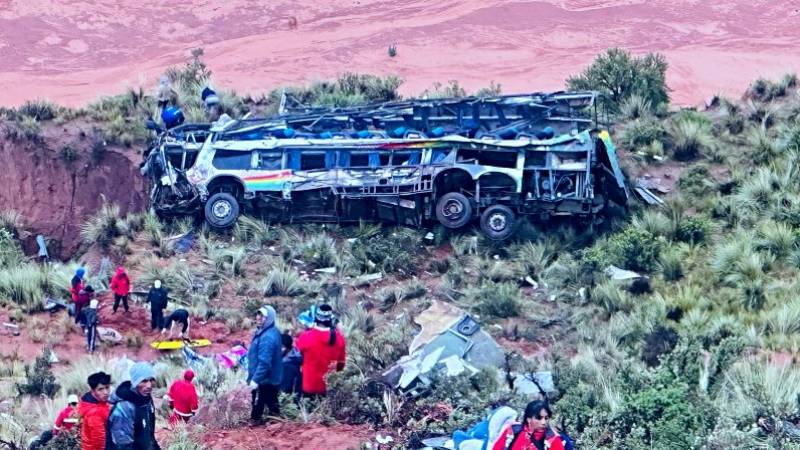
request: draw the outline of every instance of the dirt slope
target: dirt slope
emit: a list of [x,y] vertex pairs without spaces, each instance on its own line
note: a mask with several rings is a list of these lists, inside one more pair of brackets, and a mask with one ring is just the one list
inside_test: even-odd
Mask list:
[[[102,205],[101,194],[120,207],[121,214],[142,210],[147,203],[143,177],[139,174],[136,150],[107,146],[98,161],[92,161],[90,149],[93,143],[89,134],[92,127],[71,123],[65,127],[45,122],[43,129],[44,143],[16,141],[0,135],[0,166],[2,170],[0,189],[0,209],[14,209],[24,216],[25,228],[34,233],[25,240],[25,252],[36,254],[35,234],[41,233],[49,240],[48,249],[52,258],[69,258],[80,244],[79,229],[81,223]],[[70,162],[65,161],[61,148],[68,145],[75,149],[79,158]]]
[[[800,66],[796,3],[785,1],[755,1],[579,0],[512,1],[508,0],[455,0],[450,2],[355,0],[280,0],[268,3],[252,0],[234,0],[224,3],[193,0],[123,2],[119,0],[42,0],[38,1],[0,0],[0,105],[14,105],[40,95],[68,105],[77,105],[134,84],[150,86],[166,66],[182,62],[192,47],[202,46],[219,85],[243,91],[263,91],[281,83],[299,83],[316,78],[328,78],[346,70],[400,75],[405,79],[404,94],[417,93],[437,81],[458,80],[470,90],[485,86],[492,80],[502,83],[506,92],[562,88],[565,77],[582,69],[597,53],[610,46],[623,46],[636,52],[663,51],[670,64],[668,80],[676,102],[692,105],[717,92],[737,95],[757,76],[776,76]],[[389,59],[386,47],[396,43],[399,55]]]

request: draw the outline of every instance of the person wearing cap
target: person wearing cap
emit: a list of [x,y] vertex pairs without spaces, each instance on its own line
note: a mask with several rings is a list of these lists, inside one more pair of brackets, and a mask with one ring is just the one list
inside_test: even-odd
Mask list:
[[334,369],[340,371],[344,369],[346,357],[346,343],[344,337],[335,325],[335,318],[331,305],[324,304],[315,310],[314,325],[299,336],[297,340],[296,347],[303,357],[302,368],[302,392],[304,397],[316,397],[325,395],[327,388],[325,378],[330,371]]
[[76,394],[70,394],[67,398],[67,406],[60,411],[55,421],[53,429],[53,435],[57,434],[62,431],[69,431],[73,429],[78,422],[78,406],[79,400]]
[[188,422],[197,412],[199,404],[198,396],[195,387],[192,382],[195,375],[191,369],[187,369],[183,374],[182,378],[175,380],[169,388],[166,398],[173,410],[172,414],[169,418],[169,424],[174,427],[179,421]]
[[42,432],[41,435],[30,443],[29,449],[37,449],[44,448],[47,444],[51,442],[56,435],[63,431],[70,432],[78,422],[78,397],[71,393],[67,398],[67,406],[59,412],[52,429]]
[[155,408],[151,394],[155,383],[155,371],[152,365],[146,362],[138,362],[130,368],[130,381],[126,381],[119,385],[109,400],[112,406],[108,422],[108,437],[107,441],[109,450],[161,450],[155,437]]
[[[83,308],[81,312],[81,324],[86,333],[87,343],[87,349],[90,354],[94,352],[96,341],[96,332],[99,321],[98,310],[99,302],[95,298],[89,301],[89,308]],[[91,288],[89,285],[87,289]]]
[[90,390],[81,397],[80,404],[78,408],[80,418],[81,440],[81,450],[106,450],[106,425],[110,412],[110,406],[108,402],[111,391],[111,375],[101,371],[90,375],[87,380]]
[[281,335],[275,323],[276,313],[273,307],[267,305],[260,307],[256,315],[257,328],[248,351],[248,373],[247,382],[252,392],[251,425],[258,425],[264,423],[262,418],[265,406],[267,407],[271,416],[278,416],[280,412],[278,400],[278,396],[283,375],[281,343]]
[[188,310],[179,307],[163,320],[163,326],[161,332],[162,336],[164,334],[169,330],[168,339],[172,339],[174,336],[173,329],[175,324],[177,323],[181,324],[181,329],[180,338],[183,339],[188,338],[188,331],[190,323],[190,316]]
[[111,281],[110,288],[114,295],[114,301],[112,311],[112,313],[116,313],[120,303],[121,302],[126,313],[129,312],[128,300],[131,286],[130,280],[125,270],[122,266],[118,266],[116,272]]
[[163,323],[163,312],[168,303],[168,292],[166,288],[163,288],[160,280],[155,280],[153,286],[149,291],[147,299],[151,308],[151,330],[161,330]]

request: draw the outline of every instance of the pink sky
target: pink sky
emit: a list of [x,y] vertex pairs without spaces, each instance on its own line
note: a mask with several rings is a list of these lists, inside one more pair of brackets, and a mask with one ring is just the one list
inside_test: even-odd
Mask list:
[[[777,77],[800,68],[799,6],[789,1],[757,1],[571,0],[546,0],[535,2],[496,0],[453,0],[448,2],[413,0],[313,0],[276,1],[231,0],[225,3],[206,0],[140,1],[91,0],[0,0],[0,105],[15,106],[29,99],[44,98],[75,107],[103,95],[118,93],[128,86],[144,86],[151,91],[159,74],[170,65],[183,64],[193,47],[203,47],[217,88],[254,93],[266,92],[282,84],[299,84],[318,79],[331,78],[344,71],[397,75],[404,79],[403,95],[417,94],[437,81],[458,80],[469,92],[498,81],[506,93],[561,89],[567,76],[580,72],[598,53],[611,46],[625,47],[637,54],[653,51],[664,53],[669,63],[668,83],[677,104],[696,104],[716,93],[738,96],[755,77]],[[395,43],[399,55],[389,59],[386,48]],[[294,17],[297,28],[288,26]]]

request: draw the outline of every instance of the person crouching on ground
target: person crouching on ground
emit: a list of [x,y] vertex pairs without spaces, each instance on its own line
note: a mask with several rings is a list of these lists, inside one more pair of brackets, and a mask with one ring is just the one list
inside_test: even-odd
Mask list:
[[130,381],[126,381],[119,385],[111,397],[112,410],[108,422],[109,436],[107,450],[161,450],[155,437],[155,408],[151,394],[155,383],[155,371],[152,365],[146,362],[138,362],[130,368]]
[[564,433],[559,432],[550,422],[552,411],[546,402],[538,400],[528,403],[524,413],[522,423],[513,423],[506,426],[493,446],[491,450],[573,450],[574,445],[570,437]]
[[31,442],[28,448],[30,450],[38,450],[48,445],[53,439],[57,435],[61,432],[68,432],[72,430],[78,422],[78,397],[72,394],[67,397],[67,406],[59,412],[52,429],[44,431],[38,438]]
[[317,397],[325,395],[327,388],[325,378],[330,371],[334,369],[340,371],[344,369],[346,357],[346,345],[344,337],[335,327],[333,310],[330,305],[323,304],[316,310],[314,326],[299,336],[296,346],[303,358],[302,367],[302,389],[303,397]]
[[189,369],[184,372],[181,379],[176,379],[169,388],[166,398],[173,409],[173,412],[169,418],[169,424],[173,427],[180,421],[187,422],[195,415],[198,409],[198,396],[195,387],[192,382],[195,375],[193,371]]
[[98,308],[99,304],[98,300],[94,299],[89,302],[88,308],[83,308],[81,312],[81,323],[86,333],[87,343],[87,350],[90,354],[94,352],[96,343],[97,327],[99,320]]
[[265,406],[269,409],[269,416],[278,416],[280,412],[278,398],[283,372],[282,364],[281,335],[275,323],[276,313],[272,306],[263,306],[257,311],[256,318],[257,328],[249,348],[247,357],[248,365],[248,374],[247,381],[252,392],[252,402],[251,425],[259,425],[263,423],[262,418]]
[[110,288],[114,295],[114,302],[113,304],[112,313],[116,313],[120,303],[121,302],[126,313],[129,312],[128,300],[131,286],[130,279],[122,266],[118,267],[114,276],[111,281]]
[[181,339],[189,339],[188,331],[190,323],[189,313],[186,309],[178,308],[165,318],[161,332],[162,335],[166,333],[169,329],[168,339],[172,340],[174,336],[173,329],[174,325],[178,323],[182,325],[180,336]]
[[98,372],[89,376],[87,380],[90,390],[81,397],[79,408],[81,436],[81,450],[106,450],[106,425],[110,412],[110,406],[108,402],[111,391],[111,376],[103,372]]

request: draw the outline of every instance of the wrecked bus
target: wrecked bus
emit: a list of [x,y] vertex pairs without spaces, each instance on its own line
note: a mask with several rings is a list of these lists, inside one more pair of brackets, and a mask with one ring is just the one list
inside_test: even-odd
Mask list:
[[271,221],[387,221],[416,227],[435,222],[454,230],[476,222],[490,239],[503,240],[511,235],[520,215],[543,221],[558,215],[594,219],[611,201],[623,205],[629,196],[609,133],[597,128],[594,92],[561,92],[518,95],[404,101],[346,108],[284,107],[277,117],[261,119],[222,120],[211,124],[185,124],[160,132],[147,153],[142,171],[152,179],[151,208],[161,216],[202,213],[209,226],[219,230],[231,227],[245,210]]

